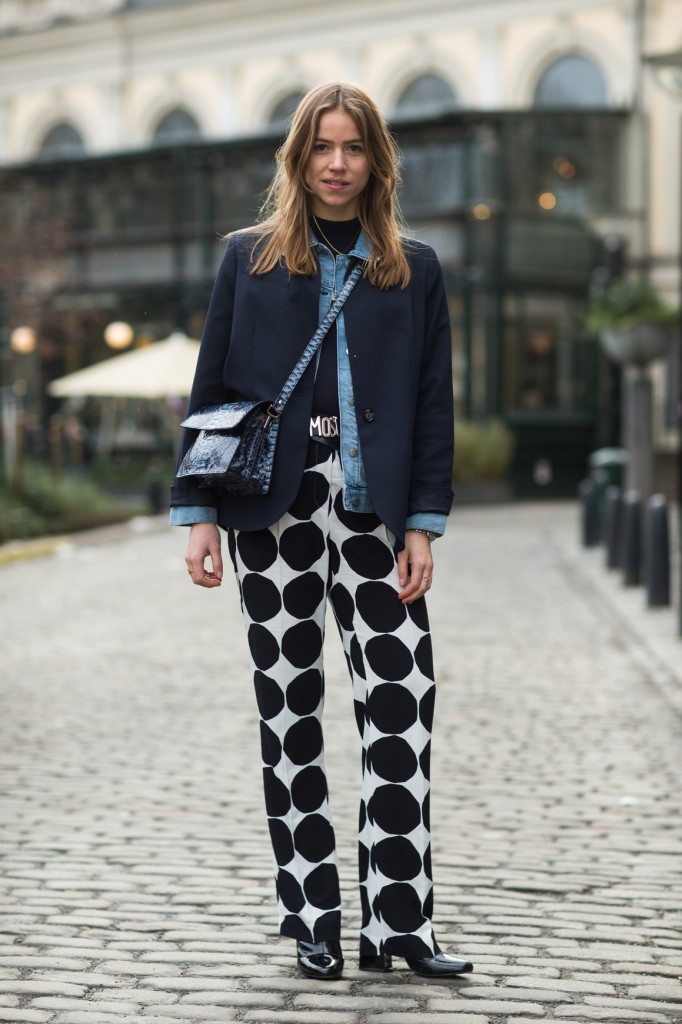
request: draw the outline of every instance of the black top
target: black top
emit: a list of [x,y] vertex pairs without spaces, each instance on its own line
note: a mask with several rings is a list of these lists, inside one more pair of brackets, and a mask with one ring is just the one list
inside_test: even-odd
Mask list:
[[[336,321],[325,337],[320,349],[314,388],[312,416],[340,416],[339,404],[336,342],[337,341]],[[352,248],[360,234],[360,222],[358,218],[344,221],[333,221],[318,218],[310,222],[314,232],[319,241],[332,251],[332,255],[345,252]]]

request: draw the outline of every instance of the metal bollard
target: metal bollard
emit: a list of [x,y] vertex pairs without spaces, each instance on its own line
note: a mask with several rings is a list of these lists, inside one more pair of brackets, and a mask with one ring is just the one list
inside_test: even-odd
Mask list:
[[670,605],[670,546],[668,508],[664,495],[656,494],[648,500],[646,514],[646,557],[645,580],[648,607],[666,607]]
[[642,500],[638,491],[629,490],[623,495],[620,566],[624,573],[623,581],[625,586],[637,586],[641,583],[642,519]]
[[589,547],[597,545],[600,539],[599,532],[599,522],[596,487],[591,479],[585,479],[579,482],[578,491],[579,498],[581,505],[581,542],[584,547]]
[[605,500],[604,535],[606,558],[606,568],[611,569],[620,568],[622,515],[621,489],[615,486],[611,486],[606,489]]

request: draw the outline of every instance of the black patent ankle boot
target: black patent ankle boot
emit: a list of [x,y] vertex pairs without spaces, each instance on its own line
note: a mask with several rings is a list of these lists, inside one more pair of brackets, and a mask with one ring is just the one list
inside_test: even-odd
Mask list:
[[306,977],[323,980],[335,980],[341,978],[344,964],[340,941],[333,940],[311,943],[298,939],[296,952],[299,971]]

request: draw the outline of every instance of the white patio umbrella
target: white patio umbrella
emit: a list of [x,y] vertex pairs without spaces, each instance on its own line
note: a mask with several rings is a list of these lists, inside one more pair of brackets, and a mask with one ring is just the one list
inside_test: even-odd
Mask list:
[[189,395],[195,371],[200,343],[181,332],[174,332],[166,339],[105,360],[95,365],[54,380],[48,386],[49,393],[56,397],[124,397],[150,399],[185,397]]

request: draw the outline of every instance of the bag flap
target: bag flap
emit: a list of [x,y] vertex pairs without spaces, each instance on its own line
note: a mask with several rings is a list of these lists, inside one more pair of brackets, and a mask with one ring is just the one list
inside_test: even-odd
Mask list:
[[211,406],[200,410],[191,415],[182,422],[182,426],[198,429],[216,429],[227,430],[235,427],[255,408],[260,405],[267,406],[268,402],[260,402],[247,401]]
[[226,472],[234,456],[240,440],[237,436],[218,433],[207,434],[202,431],[195,442],[187,452],[177,472],[177,477],[211,474],[222,474]]

